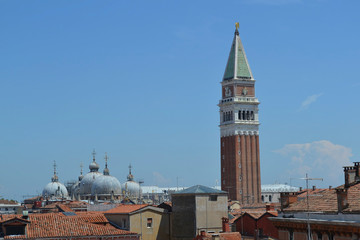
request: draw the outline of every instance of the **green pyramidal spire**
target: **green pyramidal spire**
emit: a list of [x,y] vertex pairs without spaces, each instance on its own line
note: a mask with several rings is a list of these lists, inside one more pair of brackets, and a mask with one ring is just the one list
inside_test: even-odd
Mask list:
[[238,79],[253,79],[253,77],[249,66],[243,46],[240,39],[238,30],[236,27],[235,33],[230,52],[226,68],[224,75],[223,80]]

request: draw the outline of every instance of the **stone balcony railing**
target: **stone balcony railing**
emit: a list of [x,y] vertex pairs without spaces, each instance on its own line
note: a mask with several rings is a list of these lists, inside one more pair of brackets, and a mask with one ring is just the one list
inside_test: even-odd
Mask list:
[[232,98],[221,99],[219,102],[219,104],[235,102],[238,103],[246,103],[255,104],[259,103],[258,99],[254,97],[230,97]]

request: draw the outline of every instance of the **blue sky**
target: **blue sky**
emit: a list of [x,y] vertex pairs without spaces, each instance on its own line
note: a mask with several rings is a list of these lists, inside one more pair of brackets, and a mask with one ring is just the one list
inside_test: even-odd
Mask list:
[[360,2],[355,0],[342,1],[318,0],[247,0],[225,1],[0,1],[0,157],[2,169],[0,176],[0,196],[21,200],[22,196],[40,193],[51,177],[53,160],[57,162],[60,181],[76,179],[80,171],[79,164],[83,163],[87,173],[93,147],[97,152],[97,162],[104,168],[103,154],[108,151],[110,173],[124,183],[131,162],[135,178],[144,180],[146,185],[175,186],[177,177],[181,186],[200,184],[213,186],[220,177],[219,128],[219,116],[217,104],[221,91],[220,85],[233,36],[235,22],[240,22],[240,33],[256,83],[256,94],[260,101],[260,136],[262,184],[290,182],[298,187],[305,184],[297,179],[307,172],[313,177],[323,177],[325,181],[315,184],[323,187],[343,184],[342,166],[359,160],[359,98],[360,84],[358,71],[360,50],[359,13]]

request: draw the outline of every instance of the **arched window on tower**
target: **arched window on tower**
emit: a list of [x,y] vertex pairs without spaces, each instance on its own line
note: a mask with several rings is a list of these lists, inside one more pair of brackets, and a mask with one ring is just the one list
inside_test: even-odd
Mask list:
[[255,112],[251,111],[251,120],[254,120],[254,113]]
[[224,111],[223,114],[223,119],[222,119],[224,123],[226,121],[225,116],[226,118],[225,114],[226,115]]
[[246,120],[246,112],[244,111],[242,111],[242,120]]
[[248,110],[246,113],[247,117],[245,118],[248,120],[250,120],[250,114]]
[[238,114],[238,119],[241,120],[241,111],[239,109]]

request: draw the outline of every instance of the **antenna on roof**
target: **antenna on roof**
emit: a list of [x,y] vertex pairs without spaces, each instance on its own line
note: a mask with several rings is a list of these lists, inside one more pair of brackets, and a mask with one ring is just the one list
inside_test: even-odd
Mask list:
[[307,172],[305,178],[301,178],[299,179],[306,180],[306,187],[307,195],[306,193],[307,210],[307,220],[308,240],[310,240],[312,239],[310,226],[309,217],[309,181],[312,180],[319,180],[323,181],[323,178],[310,178],[309,179],[308,174]]

